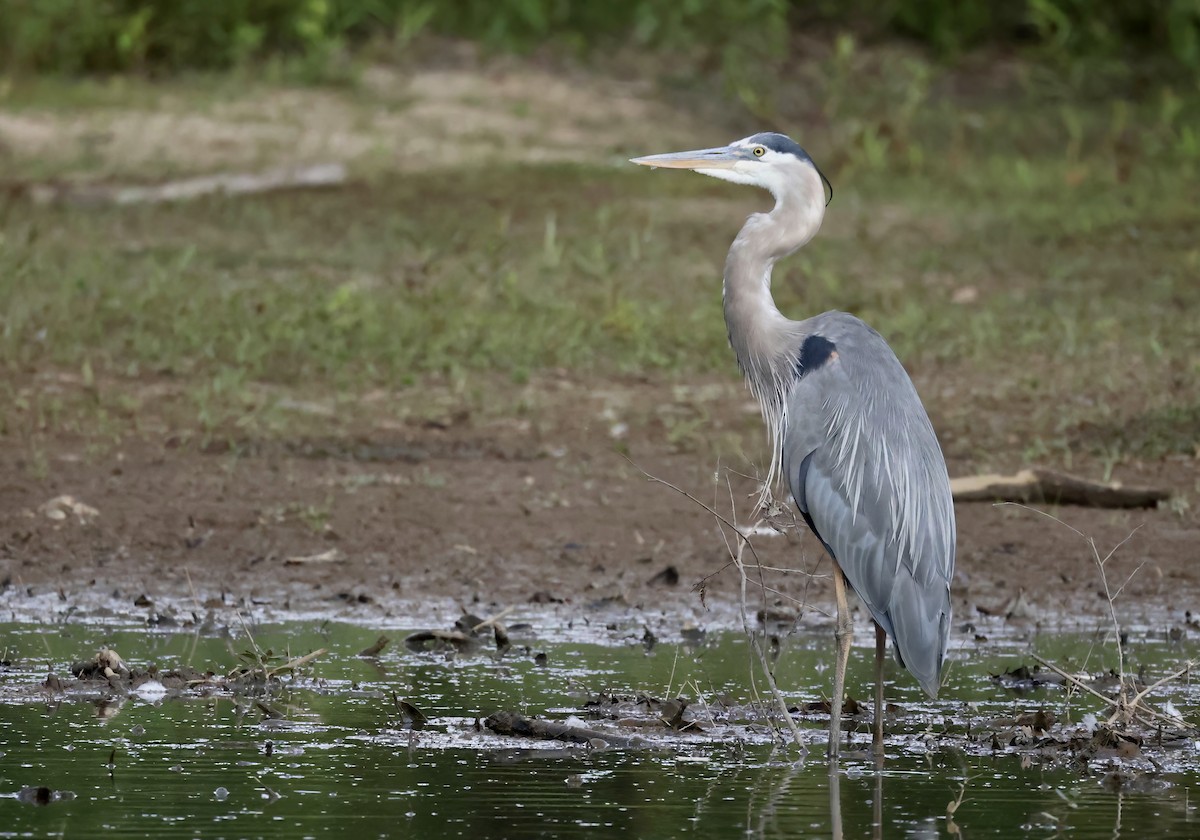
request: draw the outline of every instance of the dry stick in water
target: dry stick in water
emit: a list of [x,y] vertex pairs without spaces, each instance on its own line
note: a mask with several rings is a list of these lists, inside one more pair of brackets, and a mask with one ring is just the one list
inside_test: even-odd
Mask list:
[[[1159,680],[1148,686],[1140,692],[1132,699],[1131,704],[1132,708],[1136,709],[1146,695],[1169,682],[1182,676],[1189,673],[1197,664],[1197,660],[1190,660],[1175,672]],[[1157,713],[1170,720],[1174,720],[1175,718],[1161,713]],[[1186,726],[1191,726],[1188,722],[1180,720]]]
[[1128,680],[1121,637],[1121,627],[1115,611],[1115,601],[1128,583],[1141,569],[1146,563],[1139,564],[1114,593],[1110,590],[1105,567],[1108,562],[1122,546],[1130,540],[1140,527],[1134,529],[1102,558],[1094,539],[1054,515],[1026,505],[1014,502],[1002,502],[1001,505],[1009,505],[1025,509],[1045,517],[1065,527],[1083,539],[1092,550],[1093,560],[1099,572],[1107,602],[1117,647],[1118,663],[1118,694],[1113,715],[1107,723],[1111,724],[1121,718],[1136,716],[1128,698]]
[[[633,464],[648,480],[665,486],[680,494],[709,513],[721,524],[727,527],[737,535],[737,552],[730,551],[731,561],[738,569],[741,576],[741,598],[740,609],[743,627],[759,660],[770,689],[782,717],[789,729],[795,743],[804,755],[807,751],[803,734],[789,713],[786,702],[778,687],[764,651],[759,643],[757,636],[751,631],[746,606],[748,576],[742,559],[744,550],[748,547],[757,564],[759,560],[756,550],[745,534],[739,528],[713,508],[686,491],[671,483],[648,473],[637,465]],[[750,528],[754,528],[763,523],[761,519]]]
[[1114,593],[1111,589],[1107,577],[1106,566],[1118,550],[1130,540],[1141,526],[1134,529],[1102,558],[1094,538],[1049,513],[1018,503],[1007,502],[1001,503],[1026,509],[1050,519],[1067,528],[1084,540],[1092,550],[1093,560],[1100,574],[1117,645],[1119,685],[1117,698],[1108,698],[1051,663],[1035,655],[1034,660],[1057,673],[1073,685],[1084,690],[1105,702],[1113,708],[1113,712],[1106,724],[1110,726],[1116,723],[1125,724],[1135,720],[1149,727],[1157,725],[1151,720],[1147,720],[1143,714],[1156,721],[1178,722],[1189,729],[1196,729],[1181,719],[1164,714],[1144,702],[1147,695],[1157,688],[1189,672],[1196,665],[1195,661],[1189,661],[1177,671],[1145,688],[1130,698],[1129,693],[1129,682],[1125,666],[1124,651],[1121,642],[1121,628],[1115,610],[1115,602],[1128,584],[1143,568],[1145,561],[1139,564],[1126,578]]
[[[1160,719],[1182,724],[1189,729],[1196,729],[1191,724],[1157,710],[1142,702],[1142,698],[1149,692],[1186,673],[1198,663],[1190,661],[1176,672],[1158,681],[1139,693],[1130,706],[1126,707],[1125,714],[1148,727],[1153,728],[1157,725],[1153,720],[1147,720],[1143,714],[1153,719]],[[1076,687],[1090,694],[1114,709],[1114,714],[1107,722],[1108,726],[1114,723],[1121,712],[1122,701],[1118,698],[1113,698],[1106,696],[1054,664],[1033,653],[1034,661],[1054,672]],[[1140,705],[1141,713],[1137,712]]]
[[320,649],[290,660],[269,670],[271,675],[284,671],[295,670],[304,666],[329,652],[327,648],[320,648]]
[[290,660],[274,667],[268,667],[263,654],[246,623],[245,619],[240,610],[235,613],[239,619],[251,645],[259,667],[265,677],[272,677],[279,673],[289,670],[294,670],[305,665],[328,652],[328,648],[322,648],[307,654]]
[[516,605],[511,605],[500,612],[490,617],[483,620],[471,628],[471,633],[474,634],[487,627],[493,626],[511,613],[516,609]]

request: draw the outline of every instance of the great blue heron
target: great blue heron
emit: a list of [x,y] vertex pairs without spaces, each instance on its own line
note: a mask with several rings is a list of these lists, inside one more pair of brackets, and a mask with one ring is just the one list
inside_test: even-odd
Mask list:
[[930,420],[906,371],[881,335],[855,316],[834,310],[800,321],[788,320],[776,307],[770,289],[773,264],[806,244],[818,232],[825,213],[827,180],[799,144],[779,133],[759,133],[723,147],[634,158],[633,163],[654,167],[688,169],[728,181],[766,188],[777,202],[771,212],[751,214],[733,242],[725,265],[723,299],[729,341],[767,425],[772,452],[767,484],[782,476],[801,514],[834,562],[838,650],[831,707],[829,756],[838,755],[845,671],[852,639],[852,621],[844,589],[848,581],[876,622],[875,750],[882,754],[883,660],[887,636],[892,638],[898,658],[932,698],[938,693],[952,615],[950,592],[956,541],[954,511],[946,466]]

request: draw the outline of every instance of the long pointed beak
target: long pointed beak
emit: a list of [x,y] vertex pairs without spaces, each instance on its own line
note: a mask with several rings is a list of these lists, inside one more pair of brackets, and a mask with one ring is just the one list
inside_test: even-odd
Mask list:
[[646,156],[629,159],[632,163],[656,168],[699,169],[728,169],[747,157],[742,149],[730,147],[714,148]]

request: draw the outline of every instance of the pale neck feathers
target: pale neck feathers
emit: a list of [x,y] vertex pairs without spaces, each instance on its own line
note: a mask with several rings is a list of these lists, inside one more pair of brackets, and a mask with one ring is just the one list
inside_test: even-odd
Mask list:
[[774,263],[801,247],[815,235],[823,219],[824,201],[812,200],[811,191],[797,190],[776,194],[776,207],[768,214],[754,214],[750,216],[731,246],[726,262],[723,293],[725,318],[730,342],[751,391],[759,402],[770,439],[772,458],[764,492],[772,486],[778,476],[785,418],[787,389],[794,380],[798,349],[803,339],[801,324],[784,316],[776,306],[771,293],[771,276]]

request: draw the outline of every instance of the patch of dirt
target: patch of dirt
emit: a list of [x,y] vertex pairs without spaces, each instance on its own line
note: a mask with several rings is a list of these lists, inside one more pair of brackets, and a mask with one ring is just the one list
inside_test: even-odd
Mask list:
[[[750,471],[743,460],[727,458],[718,483],[716,460],[676,443],[651,409],[669,385],[592,383],[544,405],[537,425],[459,416],[453,422],[396,424],[342,437],[199,447],[165,434],[132,436],[99,455],[66,434],[38,442],[49,460],[34,464],[28,447],[8,438],[0,447],[0,606],[26,616],[34,603],[49,611],[119,609],[153,617],[165,602],[202,613],[205,602],[254,602],[364,619],[434,599],[501,605],[549,601],[704,614],[695,586],[703,581],[705,604],[733,603],[738,584],[713,517],[681,494],[645,478],[638,468],[683,488],[729,516],[731,495],[745,512],[755,484],[732,471]],[[956,630],[969,636],[980,615],[1049,627],[1105,617],[1107,608],[1091,550],[1080,535],[1019,506],[958,505],[959,549],[955,586]],[[1122,511],[1060,508],[1053,513],[1095,540],[1102,556],[1132,533],[1107,568],[1113,590],[1140,567],[1117,601],[1123,623],[1182,624],[1186,610],[1200,615],[1200,524],[1167,509]],[[775,590],[763,608],[819,625],[833,609],[827,562],[803,525],[791,533],[754,539],[763,565],[799,571],[764,573],[763,581]],[[1186,494],[1194,487],[1194,468],[1184,461],[1126,467],[1115,476],[1129,483],[1164,485]],[[741,400],[713,399],[704,405],[707,428],[743,431],[758,442],[758,419]],[[675,386],[695,398],[725,385]],[[951,473],[964,473],[966,465],[952,461]]]
[[486,68],[398,71],[382,67],[368,69],[357,89],[339,91],[248,87],[224,92],[207,106],[177,95],[153,94],[153,102],[85,109],[0,111],[0,164],[18,178],[35,163],[38,170],[86,171],[93,178],[150,179],[161,176],[339,162],[360,170],[420,171],[466,164],[572,162],[600,163],[632,144],[643,149],[672,148],[672,138],[685,145],[697,136],[692,118],[663,104],[651,85],[498,61]]

